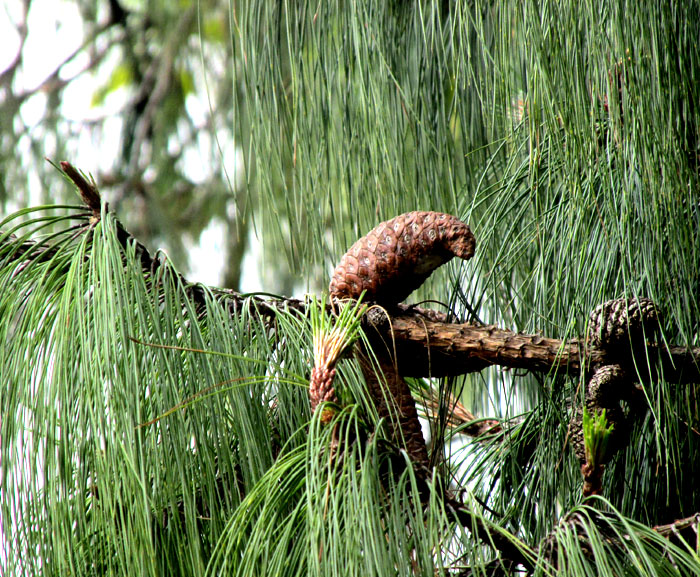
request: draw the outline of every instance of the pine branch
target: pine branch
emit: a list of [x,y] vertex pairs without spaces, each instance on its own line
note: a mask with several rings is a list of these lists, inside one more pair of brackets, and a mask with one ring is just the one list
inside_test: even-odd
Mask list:
[[[444,505],[446,514],[452,519],[471,532],[475,538],[498,553],[499,557],[496,563],[498,567],[520,565],[530,571],[535,568],[537,561],[537,552],[523,543],[517,543],[505,532],[500,530],[481,516],[469,505],[454,495],[452,490],[445,488],[439,489]],[[429,504],[427,499],[431,490],[429,486],[434,474],[433,470],[414,459],[413,464],[419,491],[424,507]],[[399,449],[388,441],[385,446],[392,453],[391,463],[393,474],[398,479],[403,473],[407,465],[405,460],[400,455]]]
[[[280,310],[295,311],[305,315],[306,303],[300,299],[288,298],[280,298],[266,299],[242,294],[226,289],[211,288],[211,290],[227,308],[229,314],[238,316],[244,308],[253,310],[259,315],[266,318],[274,318]],[[76,186],[86,207],[90,210],[92,216],[91,221],[92,225],[101,217],[101,210],[102,200],[97,186],[93,183],[89,183],[82,173],[69,162],[61,161],[60,166],[66,175]],[[139,258],[143,272],[148,275],[153,275],[162,264],[160,260],[152,256],[146,246],[139,241],[115,218],[117,229],[117,238],[121,246],[125,249],[130,245],[134,246],[136,254]],[[198,306],[205,307],[205,288],[198,284],[191,283],[182,275],[178,275],[180,281]],[[37,250],[41,247],[40,243],[32,243],[21,254],[17,254],[14,258],[20,258],[29,250]]]
[[659,534],[669,539],[677,538],[683,541],[697,550],[700,545],[700,511],[686,518],[676,520],[669,524],[653,526],[653,529]]
[[459,399],[455,398],[451,392],[445,391],[445,397],[444,401],[440,399],[441,394],[431,387],[413,392],[422,406],[420,414],[423,418],[432,419],[439,411],[442,402],[449,409],[446,418],[446,425],[451,429],[459,429],[460,433],[479,439],[483,439],[490,435],[499,434],[504,428],[499,420],[491,418],[479,418],[466,408]]
[[[597,347],[586,347],[584,341],[579,339],[563,340],[518,333],[491,325],[458,324],[427,319],[417,314],[410,315],[400,314],[377,319],[375,314],[366,328],[375,342],[395,351],[401,374],[416,377],[441,377],[477,372],[492,365],[548,373],[556,370],[575,377],[588,367],[609,364],[619,361],[620,350],[613,352]],[[660,357],[661,365],[656,370],[669,382],[691,383],[700,381],[700,347],[692,348],[651,343],[647,348],[650,359]]]
[[[444,313],[397,304],[388,312],[374,307],[365,317],[364,326],[374,345],[383,347],[397,359],[399,373],[404,376],[423,377],[453,376],[480,371],[492,365],[546,373],[555,371],[575,376],[587,367],[611,364],[619,361],[620,350],[611,351],[600,347],[586,346],[583,339],[560,340],[537,335],[522,334],[494,326],[454,323]],[[661,375],[669,382],[686,383],[700,382],[700,347],[691,348],[680,346],[651,343],[643,353],[651,359],[659,358],[660,362],[649,377],[654,379]],[[212,292],[228,310],[229,314],[238,316],[245,308],[271,321],[281,309],[306,314],[306,303],[300,299],[246,295],[231,290],[211,288]],[[97,187],[89,183],[69,162],[61,162],[61,166],[78,188],[85,204],[95,219],[101,200]],[[147,249],[118,222],[118,239],[123,248],[133,243],[145,274],[154,274],[161,262],[152,257]],[[204,306],[205,287],[191,283],[181,275],[180,279],[197,304]],[[37,244],[15,252],[6,258],[25,260],[41,252],[41,245]],[[2,244],[13,243],[12,237],[6,237]]]

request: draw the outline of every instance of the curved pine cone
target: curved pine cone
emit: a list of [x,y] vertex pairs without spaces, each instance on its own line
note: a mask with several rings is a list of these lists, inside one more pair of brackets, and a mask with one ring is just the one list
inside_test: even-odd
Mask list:
[[412,211],[381,223],[366,235],[353,244],[334,271],[329,289],[332,297],[357,299],[365,289],[365,299],[383,305],[400,303],[422,284],[434,270],[456,256],[465,260],[474,256],[475,240],[468,226],[454,216],[438,212]]
[[[608,448],[608,456],[612,457],[614,453],[626,446],[633,427],[633,423],[638,420],[646,409],[646,404],[639,385],[634,382],[632,374],[622,366],[617,364],[600,366],[594,371],[586,385],[584,404],[588,412],[593,415],[605,410],[608,424],[613,425],[613,429]],[[575,410],[572,418],[570,439],[576,455],[582,464],[586,463],[584,437],[582,425],[583,408],[580,404]]]
[[647,298],[641,297],[639,298],[621,298],[605,302],[597,307],[591,314],[588,335],[588,342],[592,345],[598,347],[608,347],[630,343],[643,343],[645,339],[650,337],[658,330],[659,324],[657,309],[653,302]]

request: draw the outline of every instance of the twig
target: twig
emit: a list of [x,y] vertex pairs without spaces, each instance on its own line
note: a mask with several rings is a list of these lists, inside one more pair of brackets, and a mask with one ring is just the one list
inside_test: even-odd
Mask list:
[[700,538],[700,511],[691,516],[681,519],[679,519],[669,524],[653,526],[653,530],[665,537],[680,536],[682,532],[689,533],[691,530],[695,537],[696,542],[695,546],[698,547],[698,541]]
[[[445,423],[452,429],[459,429],[459,432],[475,438],[498,434],[503,430],[500,420],[489,418],[479,418],[472,413],[451,393],[447,390],[445,400],[441,402],[449,409]],[[441,403],[437,391],[431,387],[426,390],[418,390],[417,397],[424,409],[422,412],[426,418],[432,419],[438,412]]]
[[63,171],[77,187],[79,191],[84,204],[91,210],[92,214],[91,223],[98,222],[101,217],[101,198],[95,182],[88,182],[81,172],[76,169],[73,165],[66,161],[61,161],[60,166]]

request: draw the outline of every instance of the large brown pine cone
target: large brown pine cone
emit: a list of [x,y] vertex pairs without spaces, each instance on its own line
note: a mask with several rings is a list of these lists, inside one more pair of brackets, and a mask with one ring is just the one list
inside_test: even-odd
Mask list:
[[342,258],[334,273],[329,287],[331,296],[337,298],[358,298],[366,290],[365,300],[384,305],[400,303],[423,283],[435,269],[457,256],[466,260],[474,255],[475,240],[468,226],[454,216],[438,212],[414,211],[398,216],[380,224],[354,244]]

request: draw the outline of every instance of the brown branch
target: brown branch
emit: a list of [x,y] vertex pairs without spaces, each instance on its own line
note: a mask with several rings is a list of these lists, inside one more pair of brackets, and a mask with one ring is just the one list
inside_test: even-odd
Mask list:
[[[522,334],[492,326],[452,323],[445,313],[401,305],[392,308],[390,318],[377,307],[366,315],[365,328],[375,346],[383,347],[399,364],[398,369],[401,376],[438,377],[477,372],[491,365],[548,373],[555,371],[576,376],[587,367],[619,362],[617,355],[595,347],[584,348],[584,342],[574,339],[565,341],[537,335]],[[651,344],[646,351],[650,359],[661,359],[653,379],[661,375],[669,382],[687,383],[700,382],[700,348]],[[211,289],[232,315],[239,315],[242,309],[252,309],[260,316],[272,318],[281,310],[305,312],[305,302],[298,299],[278,297],[266,298],[244,295],[227,289]],[[93,183],[89,183],[69,162],[61,162],[61,167],[78,188],[85,204],[96,218],[100,217],[101,201],[99,192]],[[118,239],[123,248],[133,242],[145,273],[152,273],[162,264],[117,221]],[[205,289],[198,285],[193,285],[180,275],[180,280],[188,289],[197,304],[205,305]],[[27,252],[18,251],[13,254],[17,260]],[[11,237],[4,242],[14,242]]]
[[[584,343],[578,339],[562,340],[535,335],[522,334],[492,326],[444,323],[413,315],[402,314],[384,318],[378,324],[374,318],[366,325],[374,344],[395,350],[400,364],[399,369],[402,375],[420,377],[438,377],[477,372],[491,365],[548,373],[554,371],[576,376],[587,367],[619,362],[619,351],[611,352],[595,347],[585,348]],[[646,348],[650,359],[660,358],[661,362],[652,378],[662,375],[669,382],[689,383],[700,382],[700,349],[652,344]]]
[[[555,528],[540,542],[539,551],[539,559],[543,560],[557,568],[560,563],[562,554],[567,554],[561,548],[561,543],[557,537],[562,528],[568,525],[570,531],[576,534],[583,554],[589,562],[595,562],[595,552],[586,526],[592,522],[600,532],[604,546],[610,547],[626,553],[631,539],[654,545],[654,541],[650,540],[648,533],[633,532],[630,527],[622,531],[611,531],[611,523],[616,517],[601,511],[596,511],[594,516],[585,515],[580,512],[569,513],[558,522],[559,526]],[[669,541],[687,550],[694,550],[698,545],[700,522],[700,512],[691,516],[677,520],[670,524],[653,526],[652,530]],[[673,563],[673,551],[665,550],[664,556],[668,555],[668,560]]]
[[[601,348],[587,347],[579,339],[562,340],[536,335],[521,334],[494,326],[452,323],[447,314],[405,305],[395,305],[388,316],[384,309],[374,308],[365,317],[365,329],[376,347],[381,347],[393,358],[397,359],[399,375],[425,377],[451,376],[480,371],[491,365],[549,373],[555,371],[575,376],[588,367],[619,362],[619,350],[612,353]],[[692,348],[651,344],[643,351],[652,359],[661,359],[651,379],[661,375],[669,382],[687,383],[700,382],[700,347]],[[211,289],[232,315],[238,315],[243,308],[252,309],[260,316],[272,318],[281,310],[305,312],[305,302],[298,299],[278,297],[274,298],[249,297],[227,289]],[[61,167],[78,188],[85,203],[95,217],[99,218],[101,203],[99,192],[94,184],[90,183],[68,162],[61,162]],[[147,249],[118,223],[118,238],[123,247],[134,242],[144,270],[153,273],[160,265],[160,261],[153,259]],[[204,289],[180,276],[181,282],[188,287],[197,304],[204,304]]]
[[460,501],[447,494],[445,501],[446,508],[462,526],[473,532],[484,544],[492,547],[502,554],[502,559],[524,567],[527,571],[532,572],[536,565],[537,553],[523,544],[517,545],[497,528],[492,527]]
[[[230,316],[239,316],[244,309],[260,317],[273,320],[280,311],[295,311],[305,315],[305,301],[299,299],[278,297],[274,298],[264,298],[243,294],[227,289],[212,288],[209,289],[227,309]],[[59,166],[77,187],[85,205],[91,212],[93,218],[101,218],[101,198],[98,188],[90,182],[69,162],[61,161]],[[118,243],[125,249],[130,245],[134,246],[136,255],[139,259],[144,274],[153,275],[163,265],[162,261],[152,256],[146,246],[125,229],[115,217]],[[178,279],[186,289],[195,303],[201,310],[205,310],[206,301],[205,297],[206,289],[200,285],[191,283],[181,274],[175,273]],[[25,241],[26,250],[16,251],[12,256],[13,260],[23,260],[28,251],[38,252],[47,247],[38,242]],[[4,242],[12,242],[13,238],[9,238]]]
[[413,466],[417,483],[418,495],[424,507],[432,505],[430,497],[433,491],[437,490],[441,495],[446,515],[472,533],[475,538],[498,553],[498,558],[494,561],[499,566],[522,565],[527,571],[533,571],[537,563],[537,553],[533,549],[501,530],[477,512],[470,504],[462,502],[451,490],[442,486],[439,481],[436,485],[433,469],[413,459],[412,465],[408,465],[406,460],[401,456],[399,449],[392,441],[386,441],[383,445],[388,452],[390,467],[390,473],[396,480],[400,479],[406,470],[407,466]]
[[499,420],[491,418],[479,418],[470,411],[456,398],[448,391],[444,392],[445,398],[441,399],[439,393],[431,387],[424,390],[418,390],[416,396],[423,408],[420,415],[431,421],[435,420],[442,404],[447,407],[447,412],[445,424],[451,429],[459,429],[460,433],[479,439],[484,439],[488,436],[499,434],[504,428]]
[[[620,361],[615,355],[602,349],[591,347],[585,348],[583,342],[576,339],[566,341],[535,335],[522,334],[492,326],[452,323],[445,313],[397,304],[391,311],[390,318],[376,307],[366,315],[365,329],[375,346],[383,347],[398,359],[400,374],[405,376],[428,377],[451,376],[480,371],[491,365],[549,373],[554,371],[577,376],[587,366],[602,365]],[[673,345],[651,344],[646,351],[651,359],[661,359],[653,378],[662,375],[668,382],[687,383],[700,382],[700,347],[690,348]],[[245,295],[226,289],[210,289],[228,309],[229,314],[237,316],[243,309],[252,310],[258,315],[272,320],[280,310],[305,312],[305,304],[302,300],[282,297],[266,298]],[[76,185],[93,216],[99,216],[101,200],[97,188],[89,182],[68,162],[61,162],[61,167]],[[145,273],[152,273],[161,266],[161,261],[152,257],[146,247],[136,239],[117,220],[118,240],[124,248],[133,242]],[[180,275],[180,280],[188,289],[197,304],[205,305],[204,288],[190,283]],[[26,255],[26,251],[16,251],[13,256],[17,260]],[[13,242],[13,238],[6,238],[5,242]]]
[[653,530],[665,538],[672,539],[674,538],[683,540],[686,544],[696,548],[700,545],[700,512],[693,515],[682,519],[679,519],[670,524],[653,526]]

